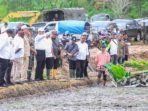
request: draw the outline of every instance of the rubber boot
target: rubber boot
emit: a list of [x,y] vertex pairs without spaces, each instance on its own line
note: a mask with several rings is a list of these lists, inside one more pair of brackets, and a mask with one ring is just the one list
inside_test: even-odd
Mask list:
[[54,77],[54,69],[51,70],[52,79],[56,79]]
[[57,73],[57,69],[54,69],[54,74],[53,78],[56,79]]
[[32,74],[30,70],[28,70],[27,73],[27,77],[28,81],[31,81],[32,80],[31,77]]
[[73,78],[74,77],[73,72],[73,70],[71,69],[69,69],[70,78]]
[[76,70],[73,70],[73,78],[76,78]]
[[47,80],[50,80],[50,69],[45,70],[48,72],[46,72],[47,78]]

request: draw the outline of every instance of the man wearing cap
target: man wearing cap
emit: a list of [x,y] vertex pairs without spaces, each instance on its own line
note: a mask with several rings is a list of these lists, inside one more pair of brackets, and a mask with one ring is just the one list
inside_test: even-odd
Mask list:
[[22,74],[24,59],[24,32],[23,31],[19,31],[17,35],[15,36],[13,42],[14,40],[14,57],[13,55],[14,62],[13,60],[12,74],[14,82],[18,83],[22,82],[22,80],[23,72]]
[[39,28],[38,31],[38,33],[36,37],[35,38],[35,48],[37,52],[36,59],[37,63],[36,68],[35,80],[44,80],[43,77],[43,70],[45,66],[46,54],[45,56],[46,52],[45,54],[46,48],[46,40],[48,39],[46,39],[50,34],[50,32],[45,33],[44,29],[43,28]]
[[13,35],[13,31],[9,29],[5,32],[7,33],[0,34],[0,87],[5,86],[6,86],[6,81],[5,83],[4,77],[6,73],[8,67],[8,63],[11,58],[12,60],[13,50],[12,52],[13,46],[13,44],[11,42],[10,37],[14,36]]
[[27,26],[25,25],[24,24],[21,28],[21,29],[24,33],[24,60],[22,73],[23,73],[22,81],[26,81],[27,79],[27,74],[29,62],[30,50],[31,36],[31,32],[29,31]]
[[89,54],[88,46],[86,42],[86,40],[87,34],[85,33],[83,33],[79,42],[77,43],[79,51],[77,55],[76,70],[76,77],[81,78],[85,77],[84,76],[84,72],[85,68],[86,60],[88,58]]
[[105,46],[101,46],[101,52],[100,52],[96,55],[96,59],[95,59],[97,66],[97,68],[96,68],[98,72],[98,83],[100,83],[101,76],[103,75],[103,79],[104,81],[103,85],[105,86],[107,78],[107,76],[105,72],[105,70],[103,66],[104,65],[109,63],[110,61],[110,56],[108,52],[106,50]]
[[79,51],[78,46],[76,43],[76,37],[74,36],[72,36],[70,43],[65,46],[65,49],[64,49],[69,62],[69,70],[70,78],[75,78],[76,76],[76,57]]
[[116,38],[116,33],[112,33],[112,35],[110,36],[112,36],[110,44],[110,49],[111,61],[113,64],[117,64],[117,60],[118,50],[118,40]]

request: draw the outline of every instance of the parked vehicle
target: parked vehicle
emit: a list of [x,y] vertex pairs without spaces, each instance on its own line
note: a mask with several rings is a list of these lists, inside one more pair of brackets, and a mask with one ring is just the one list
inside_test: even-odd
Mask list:
[[98,14],[91,17],[91,22],[96,21],[111,21],[112,20],[109,14],[105,14],[101,13],[103,14]]
[[44,10],[42,16],[44,22],[56,21],[67,20],[77,20],[86,21],[87,19],[87,17],[85,13],[84,8],[65,8],[61,9],[56,9],[48,10]]
[[47,32],[53,30],[57,30],[60,35],[64,34],[67,30],[70,34],[75,34],[79,35],[83,33],[84,32],[88,32],[89,34],[90,30],[90,25],[89,23],[84,21],[70,20],[66,20],[64,21],[57,21],[47,22],[43,22],[37,23],[32,25],[32,28],[33,26],[35,30],[36,28],[36,30],[41,27],[44,28],[45,31]]
[[134,37],[134,39],[138,41],[142,39],[141,32],[141,28],[137,21],[132,19],[116,19],[112,21],[115,23],[116,23],[120,31],[121,30],[122,30],[126,32],[129,38],[130,37]]
[[[17,32],[19,28],[21,28],[22,25],[27,25],[25,26],[29,27],[31,26],[26,23],[22,22],[8,22],[8,29],[12,29],[14,32],[15,34]],[[0,30],[1,28],[4,24],[5,23],[0,23]]]
[[96,31],[94,32],[99,32],[103,30],[107,30],[108,31],[110,27],[114,28],[118,28],[117,27],[116,23],[114,23],[110,21],[95,21],[90,23],[91,25],[91,30],[92,32]]

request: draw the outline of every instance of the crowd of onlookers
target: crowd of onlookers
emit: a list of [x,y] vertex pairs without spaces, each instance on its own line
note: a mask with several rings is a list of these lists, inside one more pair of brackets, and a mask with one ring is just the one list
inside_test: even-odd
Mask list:
[[[44,29],[40,28],[38,29],[36,37],[32,37],[34,33],[25,25],[21,26],[16,33],[11,29],[7,29],[7,23],[1,28],[0,40],[0,86],[4,86],[16,84],[21,84],[22,82],[33,81],[31,80],[41,81],[45,79],[43,75],[46,66],[46,79],[50,80],[51,79],[57,79],[58,69],[62,62],[63,56],[66,57],[69,63],[69,74],[70,78],[82,79],[86,78],[89,79],[87,68],[89,63],[90,55],[90,40],[88,40],[88,36],[89,36],[86,32],[82,33],[80,40],[78,41],[76,36],[71,35],[69,41],[63,43],[62,45],[58,38],[58,34],[56,30],[54,30],[45,33]],[[103,65],[107,64],[111,62],[114,64],[122,64],[126,60],[128,60],[128,47],[127,36],[125,32],[121,31],[117,33],[112,31],[108,37],[99,37],[97,45],[101,51],[96,56],[96,62],[98,74],[98,78],[99,80],[103,74],[104,86],[106,82],[106,74]],[[33,72],[33,68],[35,62],[36,63],[35,74],[34,76]],[[64,53],[60,50],[64,49]]]

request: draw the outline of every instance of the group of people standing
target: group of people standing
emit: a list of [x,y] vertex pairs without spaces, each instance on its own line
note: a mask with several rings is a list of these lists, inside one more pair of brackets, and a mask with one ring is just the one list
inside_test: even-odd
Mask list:
[[[46,68],[46,76],[48,80],[53,79],[57,79],[57,75],[58,71],[57,70],[60,65],[60,61],[62,58],[62,54],[66,57],[69,63],[69,77],[71,78],[75,78],[80,79],[87,78],[89,79],[87,71],[90,55],[89,49],[90,43],[89,45],[87,41],[88,35],[86,32],[82,33],[80,40],[78,42],[76,36],[72,35],[69,42],[65,44],[64,49],[64,54],[62,52],[63,47],[60,42],[58,36],[57,30],[53,30],[49,32],[45,32],[43,28],[39,28],[37,32],[37,34],[35,38],[32,37],[32,32],[26,25],[22,25],[15,35],[13,31],[13,30],[7,28],[7,23],[5,23],[5,27],[0,35],[0,86],[3,86],[10,85],[14,83],[21,83],[27,81],[35,80],[37,81],[44,80],[44,75],[43,77],[45,66]],[[104,70],[102,70],[104,65],[110,63],[111,61],[114,65],[115,64],[119,63],[120,64],[124,62],[124,60],[128,60],[128,45],[126,44],[127,36],[126,34],[122,32],[118,36],[115,32],[111,34],[111,38],[107,40],[106,44],[101,39],[101,52],[99,52],[96,56],[96,61],[97,71],[99,72],[98,77],[99,80],[103,74],[104,84],[105,86],[106,80],[106,74]],[[35,75],[33,75],[34,58],[36,58],[35,60],[36,64]]]
[[128,61],[129,50],[129,46],[130,44],[128,42],[128,38],[127,34],[123,31],[122,31],[118,33],[114,32],[113,32],[109,35],[111,36],[106,38],[100,39],[99,43],[99,47],[101,50],[101,52],[97,54],[96,59],[97,68],[98,74],[98,81],[99,83],[102,75],[103,77],[103,82],[104,80],[103,85],[105,85],[106,84],[107,76],[104,66],[106,64],[111,63],[116,65],[117,64],[122,64],[125,62],[123,61]]

